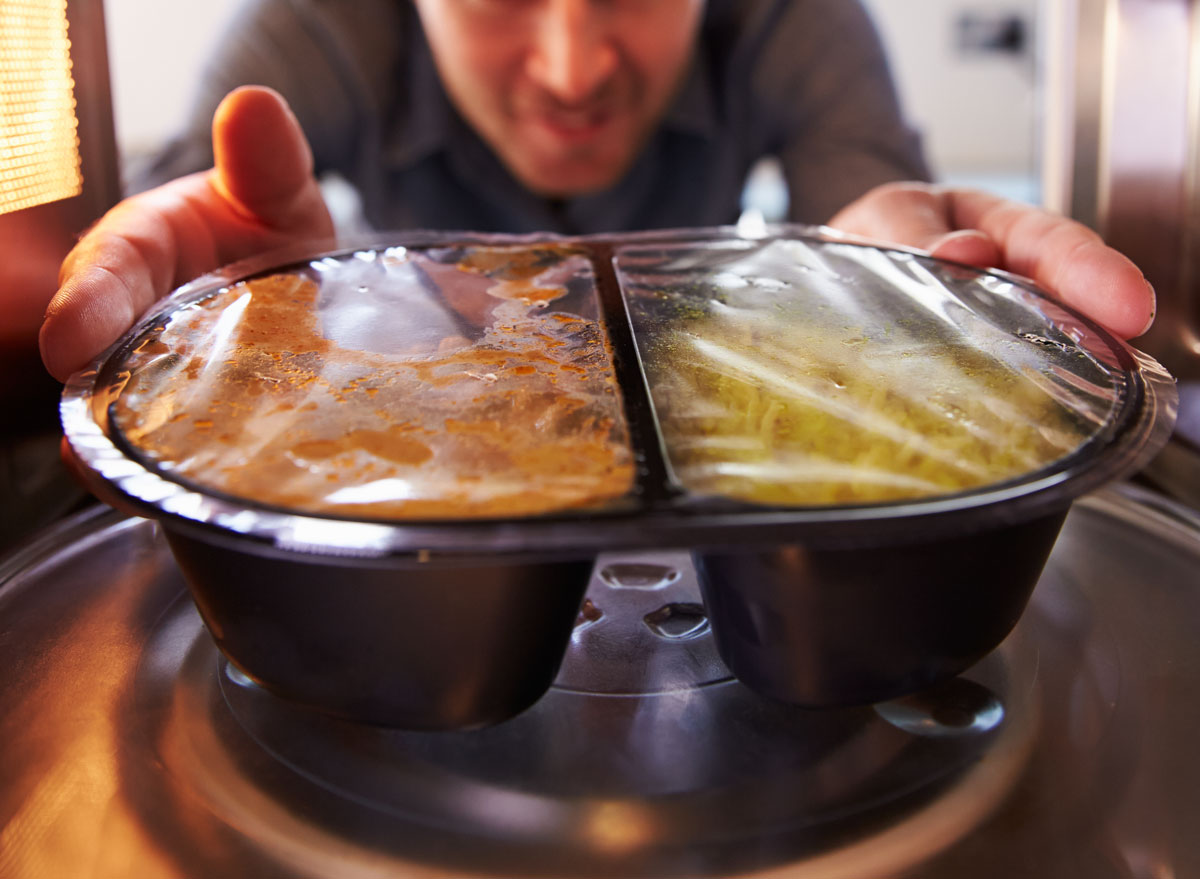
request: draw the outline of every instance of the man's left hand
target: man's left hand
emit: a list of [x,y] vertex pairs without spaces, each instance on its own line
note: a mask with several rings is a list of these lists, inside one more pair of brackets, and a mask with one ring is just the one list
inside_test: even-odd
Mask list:
[[975,190],[942,187],[921,183],[893,183],[875,188],[839,212],[827,225],[853,235],[925,250],[933,256],[976,266],[1000,268],[1025,277],[1100,323],[1122,339],[1133,338],[1149,329],[1154,317],[1156,294],[1134,262],[1106,245],[1096,233],[1080,223],[1032,206]]

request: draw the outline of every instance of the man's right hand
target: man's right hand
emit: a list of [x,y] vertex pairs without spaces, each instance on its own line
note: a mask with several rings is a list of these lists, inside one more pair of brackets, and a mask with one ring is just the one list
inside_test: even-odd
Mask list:
[[44,365],[62,382],[115,341],[158,299],[177,286],[229,262],[293,242],[333,235],[332,223],[313,174],[312,153],[290,109],[277,93],[261,87],[244,87],[229,94],[218,108],[213,121],[215,168],[182,178],[117,204],[81,239],[62,264],[58,291],[48,306],[39,339]]

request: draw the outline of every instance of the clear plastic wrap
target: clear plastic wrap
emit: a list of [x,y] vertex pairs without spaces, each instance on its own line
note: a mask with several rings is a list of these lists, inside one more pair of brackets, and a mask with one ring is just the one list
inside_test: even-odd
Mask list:
[[1078,344],[1086,328],[1061,314],[1047,315],[1048,302],[1005,279],[905,253],[826,242],[770,240],[636,245],[619,250],[615,265],[628,301],[634,334],[672,473],[685,491],[784,507],[871,503],[961,492],[1028,476],[1070,456],[1109,427],[1126,387],[1127,375]]
[[112,422],[130,445],[165,473],[209,490],[275,507],[364,517],[453,518],[521,516],[611,503],[629,493],[633,477],[632,454],[606,335],[599,321],[593,266],[585,253],[568,247],[538,246],[361,250],[235,283],[177,309],[135,343],[113,388]]
[[1162,367],[1021,279],[832,236],[825,230],[785,225],[753,238],[732,229],[696,229],[576,238],[418,232],[292,249],[228,267],[177,290],[65,389],[61,415],[70,445],[97,494],[145,511],[316,552],[379,554],[414,551],[516,553],[797,539],[871,543],[885,533],[951,534],[1059,511],[1081,494],[1134,472],[1166,441],[1178,395]]

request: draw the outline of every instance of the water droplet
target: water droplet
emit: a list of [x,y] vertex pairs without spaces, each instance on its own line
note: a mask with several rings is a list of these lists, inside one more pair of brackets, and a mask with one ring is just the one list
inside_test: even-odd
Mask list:
[[690,602],[669,603],[643,617],[646,625],[659,636],[673,640],[681,640],[699,637],[709,631],[709,622],[702,605]]
[[731,272],[722,272],[713,276],[710,281],[715,287],[723,289],[737,289],[749,286],[750,282],[741,276]]
[[775,291],[787,289],[788,284],[775,278],[758,276],[749,279],[751,283],[757,288]]
[[612,588],[652,590],[663,588],[678,581],[681,573],[676,569],[667,566],[645,563],[619,563],[605,566],[600,572],[601,579]]
[[1031,343],[1046,347],[1054,348],[1064,352],[1069,352],[1073,350],[1073,346],[1061,341],[1055,340],[1030,332],[1022,332],[1017,334],[1019,338]]

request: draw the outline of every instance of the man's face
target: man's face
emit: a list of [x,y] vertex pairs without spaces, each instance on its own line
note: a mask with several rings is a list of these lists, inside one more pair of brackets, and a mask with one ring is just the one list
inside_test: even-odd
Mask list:
[[665,112],[690,61],[704,0],[414,0],[442,79],[454,104],[514,175],[531,190],[549,196],[581,195],[606,188],[622,177]]

